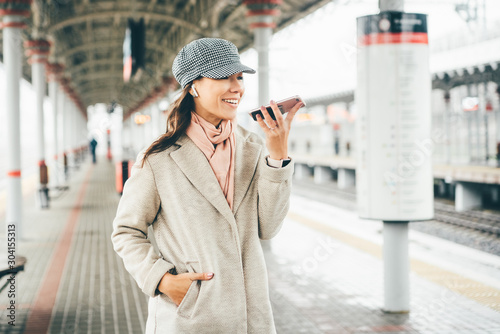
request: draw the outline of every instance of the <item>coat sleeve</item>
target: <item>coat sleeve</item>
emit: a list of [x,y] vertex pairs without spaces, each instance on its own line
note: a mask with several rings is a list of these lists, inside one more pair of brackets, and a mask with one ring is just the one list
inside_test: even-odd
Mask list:
[[147,159],[141,168],[142,158],[138,158],[131,171],[131,176],[125,184],[122,197],[119,203],[116,216],[113,222],[113,231],[111,235],[111,239],[114,249],[123,260],[126,269],[133,277],[144,293],[152,297],[157,294],[156,289],[163,275],[175,266],[166,261],[156,254],[153,246],[147,236],[149,226],[154,222],[161,205],[152,169]]
[[258,181],[258,208],[259,230],[259,238],[265,240],[273,238],[278,233],[289,210],[293,170],[294,172],[294,163],[293,158],[287,166],[280,168],[275,168],[268,165],[265,158],[267,154],[267,150],[263,149],[260,158],[259,163],[260,175]]

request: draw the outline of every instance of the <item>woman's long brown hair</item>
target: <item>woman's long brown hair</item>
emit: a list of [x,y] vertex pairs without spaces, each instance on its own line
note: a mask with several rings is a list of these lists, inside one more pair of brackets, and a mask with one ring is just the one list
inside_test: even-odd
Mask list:
[[149,155],[161,152],[167,149],[175,143],[179,139],[181,135],[185,133],[191,121],[191,111],[195,111],[195,106],[193,97],[189,92],[192,84],[188,84],[183,90],[180,96],[171,105],[168,111],[166,126],[166,133],[164,134],[151,144],[144,154],[142,161],[142,167]]

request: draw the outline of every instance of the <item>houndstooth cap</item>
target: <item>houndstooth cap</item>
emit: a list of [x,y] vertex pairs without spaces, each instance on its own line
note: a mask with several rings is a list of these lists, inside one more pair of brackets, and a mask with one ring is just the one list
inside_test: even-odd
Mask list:
[[239,72],[252,73],[257,72],[253,69],[241,64],[237,47],[229,41],[217,38],[203,38],[192,41],[182,48],[174,59],[172,67],[172,71],[175,78],[183,88],[192,81],[200,76],[215,79],[219,79],[227,77]]

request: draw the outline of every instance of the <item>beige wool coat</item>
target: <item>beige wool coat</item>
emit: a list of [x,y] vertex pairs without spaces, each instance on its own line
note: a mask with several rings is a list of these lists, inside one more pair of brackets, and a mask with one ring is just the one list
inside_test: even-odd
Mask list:
[[[206,157],[188,136],[184,135],[170,148],[162,152],[149,156],[141,169],[139,158],[133,168],[131,176],[125,185],[113,224],[111,239],[115,250],[123,260],[125,267],[145,294],[149,295],[148,314],[146,333],[218,333],[238,334],[249,333],[276,333],[268,289],[268,277],[260,239],[270,239],[277,234],[288,211],[293,169],[293,160],[284,168],[271,168],[264,159],[267,153],[263,139],[239,126],[236,131],[235,176],[234,207],[230,209]],[[178,274],[189,272],[214,272],[213,279],[206,281],[193,281],[180,305],[176,305],[170,298],[155,290],[164,274],[174,268]],[[147,235],[151,223],[159,254],[155,250]]]

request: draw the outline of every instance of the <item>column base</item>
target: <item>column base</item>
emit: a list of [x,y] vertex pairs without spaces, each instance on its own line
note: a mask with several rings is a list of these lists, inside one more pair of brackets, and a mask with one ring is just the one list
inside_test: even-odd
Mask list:
[[338,171],[338,188],[341,189],[346,189],[354,186],[355,184],[355,171],[353,170],[343,168],[339,168]]
[[481,189],[477,185],[465,182],[458,182],[456,186],[455,195],[455,210],[458,212],[462,212],[474,208],[481,207],[482,203],[481,193]]
[[314,183],[319,184],[327,182],[332,180],[332,171],[329,167],[321,166],[315,166],[314,169]]

